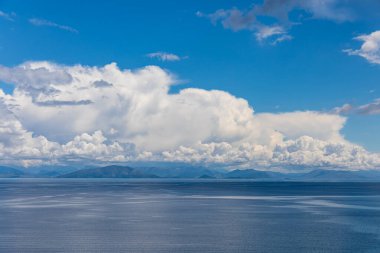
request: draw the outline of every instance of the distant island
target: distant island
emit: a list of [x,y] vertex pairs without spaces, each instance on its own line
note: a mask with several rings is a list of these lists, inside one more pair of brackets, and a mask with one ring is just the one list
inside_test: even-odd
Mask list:
[[322,181],[326,182],[343,181],[351,182],[356,181],[380,181],[380,171],[376,170],[363,170],[351,171],[318,169],[303,173],[283,173],[268,171],[264,171],[253,169],[218,170],[201,167],[170,167],[166,168],[162,167],[135,167],[115,165],[82,169],[70,168],[62,168],[34,171],[29,171],[29,169],[7,167],[5,166],[0,166],[0,178],[133,178],[162,179],[166,178],[179,179],[245,179],[261,181]]

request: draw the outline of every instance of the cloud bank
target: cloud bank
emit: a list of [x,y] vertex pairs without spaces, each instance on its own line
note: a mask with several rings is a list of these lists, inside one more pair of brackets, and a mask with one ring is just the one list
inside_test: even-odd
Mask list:
[[368,152],[361,147],[351,143],[344,139],[340,132],[346,121],[344,117],[327,113],[309,111],[274,114],[270,113],[256,113],[245,99],[238,98],[224,91],[191,88],[183,89],[175,94],[169,93],[170,87],[176,84],[176,79],[168,72],[156,66],[147,66],[138,70],[121,69],[114,63],[99,67],[78,65],[68,66],[47,62],[27,62],[15,67],[0,66],[0,80],[4,82],[14,84],[15,88],[12,94],[6,94],[0,89],[0,163],[19,164],[30,166],[41,164],[96,163],[139,161],[155,161],[229,165],[238,165],[243,167],[278,168],[320,167],[325,168],[358,169],[380,168],[380,155]]

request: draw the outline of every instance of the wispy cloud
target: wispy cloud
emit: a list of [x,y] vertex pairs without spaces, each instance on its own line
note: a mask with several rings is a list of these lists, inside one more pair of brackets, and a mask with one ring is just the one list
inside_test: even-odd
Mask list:
[[172,53],[160,52],[154,52],[146,55],[146,56],[150,58],[154,58],[158,59],[162,61],[179,61],[183,59],[185,59],[188,57],[182,57]]
[[359,114],[370,115],[380,114],[380,99],[377,99],[372,102],[358,107],[357,110],[357,111]]
[[16,14],[12,12],[13,13],[7,13],[0,10],[0,17],[9,21],[14,21],[14,16],[15,18]]
[[72,27],[65,25],[58,24],[48,20],[35,18],[31,18],[33,19],[29,19],[29,21],[32,25],[39,26],[45,26],[54,27],[63,30],[68,31],[74,33],[78,33],[80,32],[76,29]]
[[355,50],[354,49],[350,49],[342,50],[345,52],[350,55],[356,55],[364,58],[371,63],[378,64],[380,64],[380,30],[378,30],[367,35],[363,35],[355,37],[354,39],[357,40],[362,41],[363,43],[360,48]]
[[[226,9],[220,9],[209,15],[199,11],[195,14],[199,17],[203,17],[208,18],[215,26],[219,23],[225,28],[235,32],[245,30],[251,31],[259,42],[268,41],[273,45],[287,40],[291,40],[292,36],[288,34],[290,29],[295,23],[300,24],[305,20],[305,17],[317,19],[332,20],[330,21],[341,22],[353,20],[354,16],[352,12],[341,1],[335,0],[327,0],[323,1],[317,0],[311,0],[307,1],[299,0],[285,0],[281,1],[275,0],[264,0],[263,4],[257,4],[245,10],[236,8]],[[295,20],[289,18],[289,13],[295,10],[302,10],[305,14],[300,16]],[[269,17],[270,22],[265,21],[260,17]]]
[[369,103],[358,106],[354,106],[350,104],[345,104],[339,107],[337,107],[333,108],[330,112],[333,114],[337,114],[344,115],[350,114],[369,115],[376,115],[380,114],[380,98],[378,98]]
[[289,40],[292,40],[293,38],[291,35],[287,34],[287,32],[285,28],[280,26],[263,26],[259,28],[258,28],[255,34],[256,39],[260,42],[262,42],[269,38],[274,38],[271,42],[272,45],[275,45],[281,42]]
[[347,104],[348,103],[344,104],[344,105],[333,108],[330,112],[333,114],[337,114],[342,115],[349,114],[354,108],[351,104]]

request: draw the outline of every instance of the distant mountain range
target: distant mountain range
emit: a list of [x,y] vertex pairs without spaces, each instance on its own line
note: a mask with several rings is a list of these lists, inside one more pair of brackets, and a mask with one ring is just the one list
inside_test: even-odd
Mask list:
[[0,178],[16,178],[23,177],[25,173],[20,170],[15,169],[10,167],[0,166]]
[[66,174],[58,176],[60,178],[159,178],[158,176],[153,174],[147,173],[138,169],[122,166],[117,166],[113,165],[111,166],[88,169],[84,169],[76,171]]
[[167,168],[159,167],[135,167],[111,165],[111,166],[82,169],[76,170],[72,168],[62,168],[45,170],[41,170],[32,173],[24,169],[17,169],[9,167],[0,166],[0,178],[91,178],[175,178],[192,179],[196,178],[203,179],[247,179],[261,181],[380,181],[380,170],[371,170],[349,171],[317,169],[306,173],[283,173],[250,169],[243,170],[239,169],[229,171],[223,170],[209,169],[201,167],[171,167]]

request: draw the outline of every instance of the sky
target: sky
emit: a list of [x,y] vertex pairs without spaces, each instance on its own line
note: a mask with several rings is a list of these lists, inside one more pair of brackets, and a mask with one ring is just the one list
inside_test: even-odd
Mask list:
[[351,0],[219,1],[83,1],[42,1],[0,0],[0,164],[24,166],[119,163],[157,161],[248,168],[296,170],[300,168],[369,169],[380,169],[380,16],[377,12],[380,4],[377,0],[355,1]]

